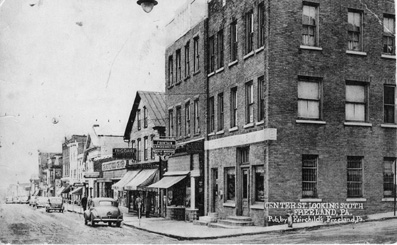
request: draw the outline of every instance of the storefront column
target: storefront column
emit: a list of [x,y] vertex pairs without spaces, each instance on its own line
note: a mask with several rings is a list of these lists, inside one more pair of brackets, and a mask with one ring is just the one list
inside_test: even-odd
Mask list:
[[190,205],[190,209],[195,209],[195,188],[196,190],[195,185],[195,177],[191,177],[191,196]]

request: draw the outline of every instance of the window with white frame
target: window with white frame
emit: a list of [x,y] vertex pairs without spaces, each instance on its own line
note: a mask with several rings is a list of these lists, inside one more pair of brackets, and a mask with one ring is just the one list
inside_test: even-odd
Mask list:
[[181,50],[179,49],[177,50],[176,51],[176,81],[177,83],[181,81]]
[[363,188],[362,184],[363,180],[363,157],[359,156],[348,156],[347,159],[347,197],[349,198],[362,197],[363,193]]
[[148,108],[144,107],[144,128],[147,128],[148,126],[148,116],[147,109]]
[[148,160],[148,144],[147,140],[148,141],[147,137],[145,137],[144,140],[144,160]]
[[230,116],[231,114],[230,123],[230,127],[232,128],[237,126],[237,87],[235,87],[231,89],[230,100],[230,105],[231,111]]
[[316,155],[302,155],[302,198],[313,198],[317,197],[317,180],[318,156]]
[[230,61],[234,61],[237,60],[238,43],[237,34],[237,20],[233,20],[233,21],[230,25]]
[[253,82],[251,81],[245,84],[246,91],[246,123],[253,123],[254,119],[254,97]]
[[357,51],[362,51],[362,31],[363,33],[362,26],[362,12],[353,10],[349,10],[348,13],[348,50]]
[[303,5],[302,16],[302,45],[309,46],[318,46],[318,6],[305,4]]
[[178,137],[182,136],[182,121],[180,120],[182,120],[181,116],[182,118],[181,112],[181,108],[179,105],[176,109],[176,137]]
[[141,128],[141,121],[140,110],[138,110],[137,113],[137,129],[140,130]]
[[218,94],[218,111],[217,109],[218,117],[218,131],[223,130],[224,128],[224,98],[223,93],[219,93],[221,94]]
[[321,118],[321,83],[318,79],[306,78],[299,78],[298,85],[298,118],[313,120],[317,120]]
[[194,64],[193,64],[194,66],[194,72],[198,72],[200,68],[199,62],[200,58],[199,49],[199,38],[198,36],[193,39],[194,43],[194,60],[193,58]]
[[225,201],[235,201],[235,192],[236,174],[235,167],[227,167],[229,168],[224,168],[225,174]]
[[254,33],[253,16],[253,11],[251,10],[245,14],[245,53],[247,54],[253,51],[253,37]]
[[139,139],[141,138],[137,139],[137,148],[136,157],[138,162],[141,161],[141,139]]
[[346,93],[345,112],[347,121],[354,121],[363,122],[367,121],[368,102],[367,95],[367,87],[365,83],[355,82],[346,82]]
[[168,121],[169,135],[167,135],[171,137],[174,136],[174,125],[173,110],[171,110],[173,109],[169,110],[168,117]]
[[211,36],[209,39],[209,72],[211,73],[215,71],[215,40],[214,36]]
[[394,184],[395,176],[394,176],[396,172],[395,167],[396,158],[386,158],[388,157],[384,158],[383,179],[383,196],[386,197],[393,197]]
[[218,69],[223,67],[224,65],[224,33],[222,28],[217,34],[217,67]]
[[190,75],[190,42],[187,42],[185,46],[185,77],[189,77]]
[[258,78],[258,97],[257,95],[258,101],[258,116],[257,121],[261,121],[264,120],[265,110],[265,94],[264,96],[265,91],[264,76],[262,76]]
[[188,136],[190,135],[190,101],[188,101],[187,103],[186,101],[185,108],[185,135]]
[[215,112],[214,97],[210,97],[209,100],[209,118],[210,116],[209,125],[209,132],[214,132],[215,130]]
[[254,201],[257,202],[264,202],[264,166],[255,166],[253,167],[254,175],[253,174],[254,181],[253,179],[254,187]]
[[264,4],[263,2],[258,5],[258,48],[264,46],[265,34],[265,11]]
[[200,122],[199,118],[200,120],[199,109],[199,100],[197,99],[195,100],[194,101],[194,133],[196,134],[200,133],[200,127],[199,122]]
[[396,105],[397,101],[396,94],[396,86],[394,85],[384,85],[384,122],[387,123],[395,123],[397,122],[396,117],[396,112],[397,108]]
[[173,83],[173,57],[171,54],[168,59],[168,86],[171,86]]
[[391,55],[395,55],[395,17],[391,15],[384,15],[383,20],[383,53],[386,54]]

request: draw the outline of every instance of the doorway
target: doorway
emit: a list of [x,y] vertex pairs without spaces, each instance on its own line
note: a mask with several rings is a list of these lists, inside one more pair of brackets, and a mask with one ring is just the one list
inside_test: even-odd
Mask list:
[[249,167],[242,167],[240,173],[241,174],[240,178],[241,188],[240,187],[241,194],[240,192],[241,201],[237,203],[239,203],[241,208],[237,209],[241,211],[236,215],[243,216],[249,216],[249,209],[250,189],[250,183],[249,179],[250,175]]
[[212,193],[211,210],[211,212],[216,212],[216,210],[218,206],[218,169],[216,168],[212,168],[211,171],[211,177],[212,189],[211,187]]

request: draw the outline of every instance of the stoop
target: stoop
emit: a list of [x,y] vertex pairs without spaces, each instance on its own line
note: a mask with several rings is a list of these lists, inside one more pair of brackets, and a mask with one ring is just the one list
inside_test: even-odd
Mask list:
[[199,217],[199,220],[194,220],[193,223],[195,225],[208,225],[208,224],[217,222],[218,218],[218,214],[216,213],[209,213],[208,216],[203,216]]
[[243,227],[248,226],[252,226],[255,224],[254,223],[251,218],[252,217],[240,216],[228,216],[227,218],[223,220],[219,220],[218,223],[212,223],[207,225],[210,227],[225,228],[230,229],[234,229]]

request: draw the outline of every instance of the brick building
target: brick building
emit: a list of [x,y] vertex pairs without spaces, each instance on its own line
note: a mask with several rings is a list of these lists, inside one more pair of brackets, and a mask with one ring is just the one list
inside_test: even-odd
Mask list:
[[393,1],[368,1],[350,0],[337,2],[333,1],[292,1],[288,0],[268,1],[254,1],[212,0],[208,7],[208,41],[207,46],[208,96],[207,122],[208,140],[205,147],[208,154],[208,191],[206,207],[207,212],[217,212],[222,219],[229,215],[250,216],[256,225],[267,223],[269,216],[286,215],[286,210],[267,206],[266,202],[357,203],[362,204],[363,209],[353,211],[355,215],[392,211],[393,207],[391,192],[393,188],[393,175],[391,166],[396,163],[397,145],[395,59],[395,14]]

